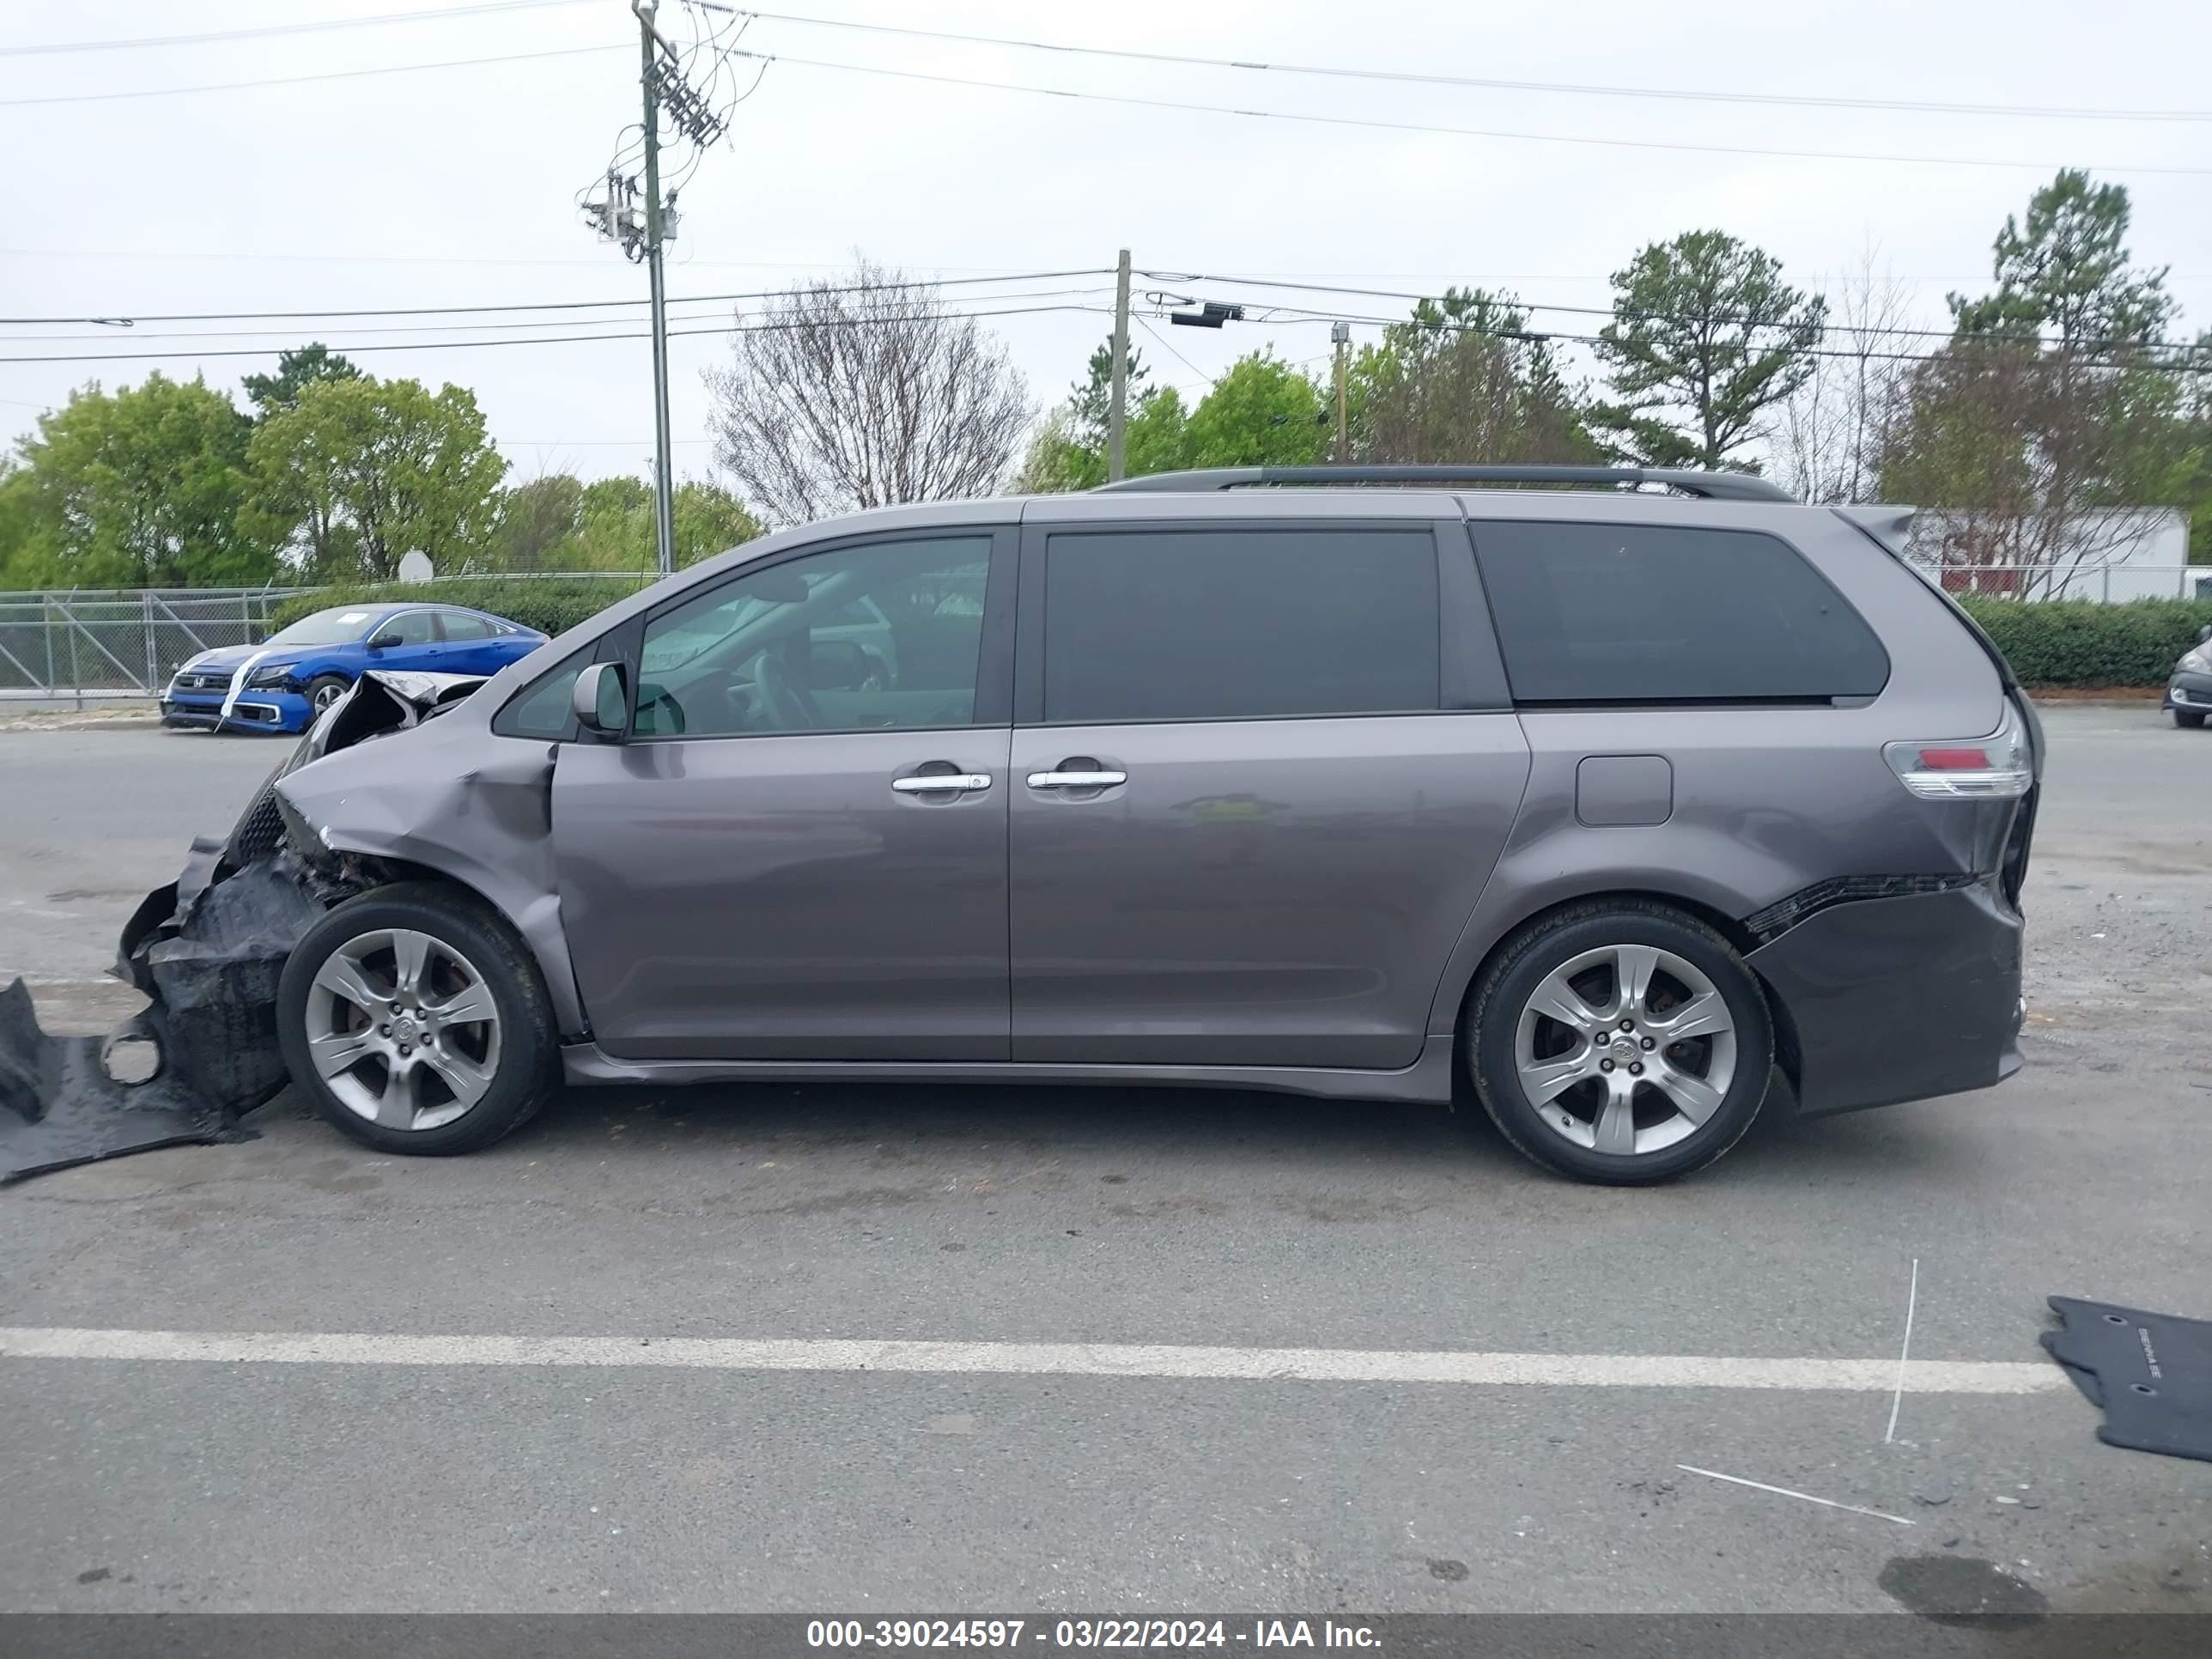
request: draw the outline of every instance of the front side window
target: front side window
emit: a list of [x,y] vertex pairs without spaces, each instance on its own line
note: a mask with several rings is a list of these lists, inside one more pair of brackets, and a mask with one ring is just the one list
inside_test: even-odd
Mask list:
[[1823,700],[1875,695],[1887,681],[1888,659],[1873,631],[1829,582],[1787,543],[1761,532],[1676,526],[1494,521],[1474,526],[1477,553],[1514,696],[1522,702],[1555,703]]
[[1052,723],[1257,719],[1432,711],[1439,708],[1438,584],[1434,539],[1425,529],[1313,527],[1066,533],[1048,539],[1045,574],[1044,719]]
[[435,642],[439,637],[437,618],[434,612],[418,611],[393,616],[379,627],[375,637],[380,640],[392,639],[404,645],[418,645]]
[[571,708],[574,686],[583,668],[592,660],[592,647],[585,648],[508,702],[495,719],[493,729],[502,735],[561,740],[574,734]]
[[973,722],[991,542],[987,535],[865,544],[791,560],[726,582],[656,617],[646,627],[641,649],[634,734],[642,737],[750,735],[958,726]]

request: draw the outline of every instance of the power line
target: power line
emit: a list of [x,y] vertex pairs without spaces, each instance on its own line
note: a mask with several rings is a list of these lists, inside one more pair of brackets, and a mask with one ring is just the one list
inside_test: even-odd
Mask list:
[[[2047,174],[2059,169],[2057,163],[2017,160],[1854,152],[1834,152],[1526,132],[1250,108],[1091,92],[732,49],[730,55],[802,67],[931,83],[1141,107],[1358,129],[1644,150],[1859,162],[2027,169]],[[2088,170],[2106,173],[2212,176],[2212,167],[2097,164]]]
[[222,83],[205,83],[178,87],[52,95],[0,100],[0,108],[171,96],[337,81],[404,73],[482,66],[627,51],[623,46],[609,45],[557,49],[453,60],[321,72]]
[[1218,385],[1219,376],[1210,374],[1197,365],[1173,344],[1171,341],[1152,325],[1149,319],[1139,315],[1134,319],[1161,346],[1188,368],[1205,380],[1210,386]]
[[[647,332],[630,332],[361,344],[337,343],[328,346],[332,352],[350,356],[377,352],[528,346],[643,339],[650,337]],[[272,356],[280,348],[228,348],[207,351],[189,350],[0,356],[0,363],[130,362]],[[839,319],[804,319],[793,322],[727,325],[698,329],[671,330],[671,335],[746,335],[814,326],[866,326],[906,319],[848,318]],[[1111,307],[1074,304],[1042,305],[943,313],[952,320],[1058,313],[1108,313]]]
[[0,57],[88,52],[113,50],[185,46],[393,24],[401,24],[473,15],[586,3],[587,0],[489,0],[485,3],[417,11],[392,13],[166,36],[149,36],[0,47]]
[[[75,340],[130,338],[165,340],[187,339],[257,338],[284,334],[296,339],[298,331],[274,325],[240,330],[185,330],[120,337],[112,330],[90,333],[13,337],[0,337],[0,343],[47,343]],[[554,326],[558,319],[541,318],[510,322],[474,321],[448,324],[422,323],[387,327],[371,326],[353,331],[361,335],[460,333],[473,331],[524,331]],[[1105,290],[1095,283],[1088,287],[999,293],[987,296],[994,301],[1096,295]],[[641,320],[634,315],[578,319],[575,325],[624,326]],[[673,322],[706,321],[712,313],[693,313],[672,317]],[[641,305],[647,301],[640,301],[588,303]],[[700,303],[711,303],[718,296],[702,296]],[[669,305],[694,303],[671,298]],[[901,284],[902,289],[923,285]]]
[[[1768,94],[1497,79],[1412,71],[1266,62],[1067,44],[708,5],[707,9],[726,10],[760,21],[1080,56],[1192,66],[1480,89],[1790,106],[2013,117],[2191,122],[2212,120],[2212,111],[2154,111]],[[703,0],[683,0],[686,5],[701,5]]]
[[[1563,343],[1593,346],[1602,343],[1602,336],[1441,320],[1379,317],[1298,307],[1284,307],[1275,315],[1250,319],[1258,323],[1297,325],[1340,321],[1381,327],[1411,327],[1437,332],[1468,333],[1534,344]],[[1818,358],[1863,362],[1928,362],[1946,354],[1876,351],[1816,347],[1800,349],[1802,355]],[[2178,374],[2212,374],[2212,360],[2195,362],[2166,362],[2123,366],[2144,373]],[[2016,343],[2001,339],[1993,343]]]
[[[0,326],[82,324],[125,318],[135,322],[162,322],[327,319],[343,318],[473,314],[633,307],[647,303],[643,298],[398,307],[179,313],[114,313],[106,317],[0,317]],[[833,294],[926,288],[947,288],[1112,275],[1110,267],[1019,271],[985,276],[920,279],[894,283],[852,284],[816,288],[807,285],[763,290],[670,297],[669,304],[703,304],[780,298],[794,294]]]
[[[1211,283],[1416,301],[1440,302],[1439,295],[1236,276],[1231,275],[1148,270],[1139,274],[1159,281],[1188,284]],[[1787,325],[1726,315],[1703,316],[1613,307],[1558,304],[1523,300],[1516,295],[1493,295],[1489,297],[1510,309],[1660,322],[1710,322],[1729,325],[1784,327]],[[2002,337],[2008,343],[2087,349],[2107,349],[2189,350],[2196,348],[2185,342],[2155,342],[2124,338],[2100,338],[2074,341],[2037,336]],[[1955,330],[1883,326],[1856,329],[1846,323],[1842,330],[1888,337],[1950,340],[1957,337]]]

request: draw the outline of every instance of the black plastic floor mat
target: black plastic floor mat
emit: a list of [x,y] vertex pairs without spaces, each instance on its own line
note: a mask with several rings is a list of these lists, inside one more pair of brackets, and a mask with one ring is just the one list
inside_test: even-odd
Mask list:
[[2063,1329],[2043,1333],[2041,1342],[2087,1398],[2104,1409],[2106,1419],[2098,1434],[2107,1444],[2212,1462],[2212,1322],[2055,1296],[2048,1304],[2063,1322]]

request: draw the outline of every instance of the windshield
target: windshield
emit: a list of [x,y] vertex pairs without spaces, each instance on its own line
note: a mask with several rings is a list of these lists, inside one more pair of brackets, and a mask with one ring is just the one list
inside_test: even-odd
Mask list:
[[351,642],[362,638],[376,613],[372,611],[339,607],[316,612],[293,623],[271,636],[265,643],[272,647],[328,645]]

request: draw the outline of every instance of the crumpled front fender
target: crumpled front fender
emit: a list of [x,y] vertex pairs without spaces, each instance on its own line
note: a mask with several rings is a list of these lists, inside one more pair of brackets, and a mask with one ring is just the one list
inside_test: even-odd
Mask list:
[[[271,786],[292,843],[310,863],[333,868],[344,856],[402,862],[447,877],[478,894],[509,921],[538,963],[563,1036],[586,1031],[562,924],[550,815],[550,784],[558,746],[544,741],[495,736],[477,723],[430,721],[390,739],[357,742],[278,776]],[[329,721],[343,736],[358,693],[334,708]],[[396,676],[365,676],[365,681],[420,678]]]

